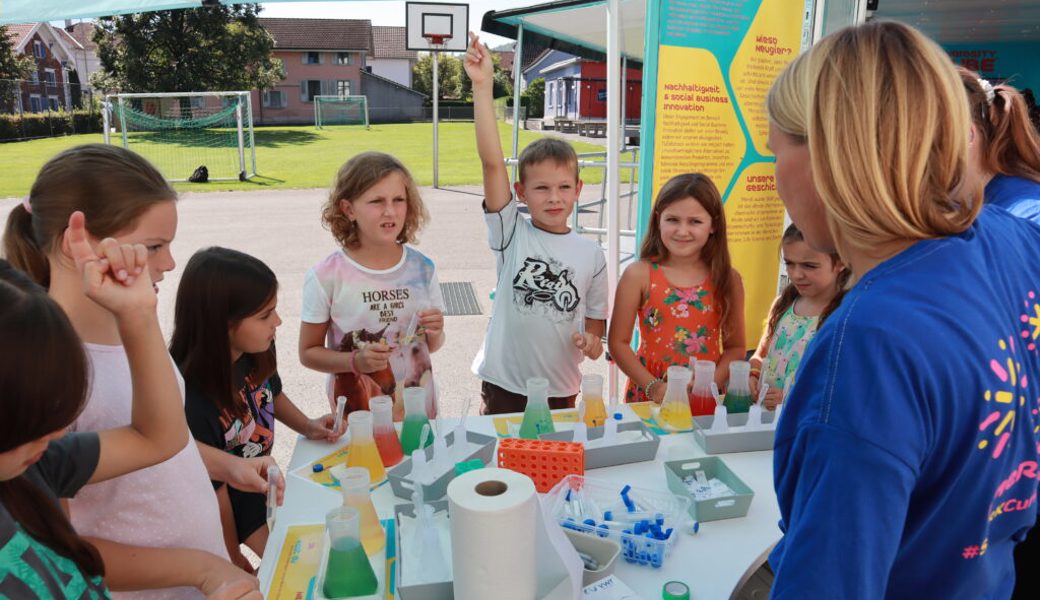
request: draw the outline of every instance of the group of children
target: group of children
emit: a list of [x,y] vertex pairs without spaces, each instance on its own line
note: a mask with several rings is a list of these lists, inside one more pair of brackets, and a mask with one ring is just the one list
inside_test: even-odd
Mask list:
[[[155,309],[158,284],[175,266],[170,250],[177,228],[176,193],[153,166],[130,151],[90,144],[59,153],[42,168],[28,197],[11,212],[5,232],[0,292],[22,300],[4,303],[0,349],[9,384],[25,385],[25,393],[5,394],[8,423],[19,434],[5,437],[1,522],[70,578],[28,560],[14,577],[26,591],[63,590],[61,596],[166,598],[233,597],[256,590],[241,544],[262,555],[268,536],[264,503],[276,420],[309,439],[337,440],[332,413],[310,419],[286,396],[277,372],[274,341],[278,324],[278,278],[264,262],[239,251],[216,247],[199,250],[187,263],[177,293],[170,359],[162,355]],[[548,378],[551,407],[573,406],[581,380],[580,362],[601,356],[608,314],[606,263],[599,245],[572,232],[567,224],[581,190],[576,153],[567,143],[547,138],[530,145],[520,157],[519,179],[510,190],[491,101],[491,57],[474,37],[464,65],[473,82],[478,148],[484,171],[485,219],[498,273],[498,292],[484,344],[473,365],[482,381],[482,414],[523,411],[528,377]],[[346,395],[348,411],[367,410],[370,397],[390,394],[399,410],[403,387],[422,386],[437,404],[430,355],[444,345],[444,307],[433,262],[410,245],[429,217],[409,171],[392,156],[369,151],[342,166],[321,215],[340,247],[305,274],[299,354],[302,365],[328,374],[328,400]],[[664,369],[694,356],[719,361],[718,383],[725,384],[727,362],[744,357],[743,286],[729,259],[721,200],[714,184],[704,175],[682,175],[667,183],[657,201],[640,260],[627,269],[619,285],[608,345],[630,380],[626,400],[661,400]],[[783,245],[794,292],[785,294],[760,354],[783,352],[787,361],[772,361],[767,375],[773,383],[788,377],[819,313],[840,289],[841,263],[790,237]],[[24,344],[41,336],[17,331],[33,318],[32,309],[49,313],[60,333],[46,339],[53,347],[26,353]],[[47,509],[42,522],[16,494],[31,487]],[[628,347],[634,322],[643,334],[639,353]],[[28,357],[36,367],[17,367]],[[532,218],[521,218],[521,202]]]
[[[584,356],[598,358],[607,317],[606,263],[599,245],[574,233],[567,225],[582,187],[576,154],[566,142],[547,138],[531,143],[519,156],[519,178],[511,191],[491,105],[492,62],[489,53],[474,34],[463,64],[473,84],[476,136],[484,177],[484,207],[490,246],[497,259],[497,291],[485,344],[474,363],[474,371],[482,381],[482,414],[523,411],[526,378],[545,377],[549,382],[551,408],[572,407],[580,385],[579,365]],[[715,184],[704,174],[681,174],[668,181],[657,195],[638,259],[626,268],[618,284],[607,339],[611,357],[628,378],[625,401],[662,401],[665,392],[664,377],[669,366],[689,366],[691,359],[717,362],[716,382],[723,390],[729,378],[729,363],[745,358],[744,292],[741,278],[730,262],[722,200]],[[751,384],[756,395],[760,377],[775,391],[767,394],[767,407],[775,407],[781,390],[793,379],[800,357],[822,315],[838,301],[849,274],[837,256],[813,251],[792,226],[783,236],[783,254],[791,282],[771,308],[767,330],[754,357]],[[631,347],[634,326],[638,326],[640,342],[636,352]],[[519,218],[520,203],[526,205],[530,220]],[[765,373],[760,373],[763,358],[768,357]]]
[[[175,265],[169,250],[177,229],[176,193],[148,161],[115,146],[87,145],[61,152],[42,168],[30,194],[8,219],[0,273],[0,366],[3,370],[5,429],[0,455],[0,543],[21,553],[21,566],[5,569],[9,584],[28,594],[95,598],[126,590],[125,598],[245,598],[257,591],[240,543],[261,554],[268,538],[264,507],[276,419],[309,439],[338,440],[332,413],[309,419],[284,393],[275,360],[278,280],[264,262],[238,251],[215,247],[197,251],[184,270],[176,300],[174,329],[167,357],[155,314],[157,285]],[[552,408],[573,406],[580,384],[580,362],[601,356],[605,334],[612,357],[628,378],[625,400],[662,402],[666,369],[698,359],[717,362],[716,384],[725,389],[730,361],[743,359],[747,347],[742,279],[730,263],[722,201],[714,182],[700,173],[675,176],[659,191],[639,255],[619,281],[609,331],[606,262],[599,245],[571,231],[568,222],[582,188],[576,155],[568,143],[546,138],[529,145],[519,158],[519,180],[510,188],[492,105],[492,60],[474,35],[463,64],[473,83],[476,137],[483,170],[485,220],[499,282],[485,341],[472,366],[482,382],[482,414],[523,411],[528,377],[546,377]],[[373,396],[391,395],[400,409],[403,387],[422,386],[437,405],[430,355],[445,344],[443,303],[433,262],[411,246],[428,217],[414,181],[398,159],[370,151],[350,159],[339,171],[321,216],[341,247],[306,272],[298,353],[302,365],[328,375],[328,398],[347,396],[347,411],[366,410]],[[790,283],[773,304],[752,362],[751,392],[768,383],[767,408],[782,402],[813,332],[840,300],[850,273],[837,255],[814,250],[793,225],[783,234],[782,251]],[[634,325],[641,335],[638,351],[630,348]]]

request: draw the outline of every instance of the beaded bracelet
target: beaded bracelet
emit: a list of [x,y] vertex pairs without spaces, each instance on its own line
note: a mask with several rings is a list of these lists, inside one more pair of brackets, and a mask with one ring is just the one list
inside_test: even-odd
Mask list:
[[652,379],[646,384],[643,387],[644,394],[648,399],[652,399],[651,395],[653,387],[657,384],[663,381],[659,378]]

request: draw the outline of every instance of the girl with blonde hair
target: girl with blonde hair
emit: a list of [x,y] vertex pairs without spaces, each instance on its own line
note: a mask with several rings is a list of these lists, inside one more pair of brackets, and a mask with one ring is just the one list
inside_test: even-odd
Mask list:
[[1034,329],[1022,315],[1038,310],[1040,229],[997,209],[983,208],[980,185],[967,176],[970,119],[961,81],[943,49],[912,28],[895,22],[874,22],[831,34],[782,71],[766,99],[771,123],[769,144],[777,159],[777,190],[806,241],[820,252],[838,252],[856,283],[819,330],[802,361],[776,435],[775,486],[785,534],[769,558],[776,573],[773,598],[1009,597],[1014,580],[1012,550],[1036,518],[1037,399],[1040,365]]

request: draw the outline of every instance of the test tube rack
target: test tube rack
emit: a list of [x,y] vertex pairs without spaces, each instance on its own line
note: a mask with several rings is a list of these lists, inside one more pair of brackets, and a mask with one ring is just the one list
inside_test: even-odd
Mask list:
[[498,447],[498,466],[527,475],[533,480],[537,491],[542,494],[546,492],[568,475],[584,475],[584,447],[581,443],[558,441],[518,439],[510,438],[500,440]]

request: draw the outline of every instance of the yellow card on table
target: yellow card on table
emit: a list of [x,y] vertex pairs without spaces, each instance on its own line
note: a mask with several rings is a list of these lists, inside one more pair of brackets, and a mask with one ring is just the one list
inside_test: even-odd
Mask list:
[[[292,525],[287,528],[285,539],[278,557],[267,596],[267,600],[311,600],[322,597],[318,587],[317,577],[320,565],[325,526],[321,524],[311,525]],[[396,542],[395,523],[392,518],[380,521],[386,533],[384,600],[393,600],[396,587]]]
[[[327,455],[293,470],[292,473],[313,483],[329,488],[339,489],[340,485],[331,475],[331,469],[339,465],[346,465],[349,446],[343,446]],[[385,475],[382,480],[371,482],[371,488],[375,489],[387,481]],[[316,472],[313,467],[318,464],[322,464],[322,469]]]

